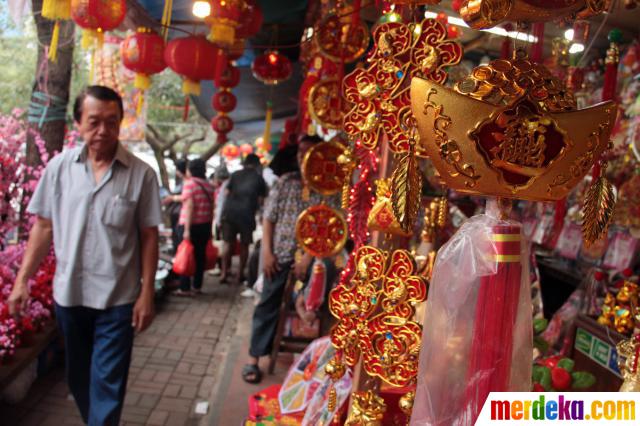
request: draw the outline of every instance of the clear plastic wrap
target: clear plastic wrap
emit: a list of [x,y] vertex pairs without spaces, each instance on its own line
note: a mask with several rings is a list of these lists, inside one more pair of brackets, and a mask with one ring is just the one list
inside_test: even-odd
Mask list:
[[[416,394],[411,421],[411,426],[434,425],[441,426],[472,425],[490,391],[529,391],[531,386],[532,342],[532,312],[528,255],[520,224],[516,222],[498,220],[487,215],[480,215],[469,219],[438,253],[429,292],[423,331],[423,345],[421,350]],[[510,253],[503,252],[507,246]]]

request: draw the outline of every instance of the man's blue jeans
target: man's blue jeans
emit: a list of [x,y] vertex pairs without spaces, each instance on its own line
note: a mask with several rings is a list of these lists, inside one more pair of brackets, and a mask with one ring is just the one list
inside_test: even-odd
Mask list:
[[66,359],[66,372],[68,384],[84,421],[91,426],[118,426],[124,400],[133,342],[132,312],[133,304],[117,306],[101,310],[78,306],[74,307],[63,307],[56,304],[55,308],[58,324],[64,336]]

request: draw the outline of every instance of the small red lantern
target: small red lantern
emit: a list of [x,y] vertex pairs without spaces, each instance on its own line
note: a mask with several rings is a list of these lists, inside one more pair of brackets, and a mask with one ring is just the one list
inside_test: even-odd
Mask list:
[[205,20],[210,26],[209,40],[223,47],[232,47],[236,39],[236,31],[240,23],[243,9],[245,5],[244,0],[213,0],[211,3],[211,14]]
[[149,29],[145,28],[139,28],[136,34],[128,36],[123,42],[121,46],[121,53],[123,64],[126,68],[136,72],[136,76],[134,84],[136,88],[143,90],[147,89],[151,82],[149,76],[163,71],[166,67],[166,63],[164,59],[164,52],[165,44],[163,38]]
[[227,90],[223,89],[214,94],[212,101],[212,105],[215,110],[224,113],[228,113],[234,110],[237,104],[237,100],[234,94]]
[[233,121],[229,116],[224,113],[220,113],[215,116],[212,120],[211,124],[214,131],[220,135],[225,135],[232,131],[234,125]]
[[231,88],[235,87],[239,84],[240,80],[240,72],[238,68],[229,63],[224,69],[220,77],[219,81],[216,81],[216,86],[218,87]]
[[216,60],[218,49],[215,45],[207,40],[204,36],[197,35],[173,39],[167,45],[164,54],[164,58],[168,66],[175,72],[185,78],[182,89],[184,94],[189,94],[200,95],[200,81],[214,79],[216,71]]
[[232,144],[228,144],[223,147],[222,151],[222,155],[228,159],[232,159],[236,158],[240,154],[240,150],[237,146]]
[[264,18],[261,8],[252,0],[247,0],[242,14],[242,18],[236,30],[236,37],[240,39],[250,38],[257,34],[260,30],[262,26]]
[[254,149],[252,145],[248,143],[245,143],[240,146],[240,151],[243,156],[253,153]]
[[74,22],[79,26],[84,29],[82,39],[82,48],[88,48],[92,44],[94,40],[98,40],[98,46],[102,45],[104,32],[112,30],[116,28],[123,22],[126,12],[126,0],[112,0],[108,1],[100,0],[71,0],[71,16]]
[[268,51],[264,54],[256,57],[251,66],[254,77],[265,84],[270,85],[275,85],[288,79],[292,73],[292,65],[290,60],[285,56],[275,51]]

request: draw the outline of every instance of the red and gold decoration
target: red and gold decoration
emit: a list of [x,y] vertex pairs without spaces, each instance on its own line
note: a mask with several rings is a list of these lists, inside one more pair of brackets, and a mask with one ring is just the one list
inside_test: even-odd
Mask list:
[[301,247],[308,253],[316,257],[328,257],[337,254],[345,245],[347,238],[347,224],[341,213],[325,205],[319,204],[308,208],[301,213],[296,223],[296,238]]
[[71,0],[71,17],[75,23],[83,29],[82,40],[82,48],[90,48],[96,41],[99,48],[103,43],[104,32],[116,29],[123,22],[126,12],[126,0],[120,0],[105,1],[101,0]]
[[276,85],[289,79],[292,73],[292,65],[290,59],[275,50],[270,50],[255,58],[251,66],[252,72],[256,79],[267,85]]
[[317,144],[308,150],[304,157],[302,165],[303,177],[305,184],[315,191],[323,195],[331,195],[341,191],[347,178],[345,169],[340,166],[339,161],[340,156],[344,154],[346,149],[341,140],[335,138],[330,141]]
[[619,357],[619,368],[624,379],[624,381],[619,391],[622,392],[640,392],[640,370],[639,366],[640,360],[640,334],[637,334],[629,339],[621,341],[615,346]]
[[616,107],[611,101],[578,111],[572,94],[541,65],[532,63],[525,57],[519,56],[511,60],[496,60],[487,65],[475,68],[469,77],[459,82],[453,90],[423,79],[414,79],[412,85],[412,103],[421,136],[421,143],[447,186],[461,192],[543,201],[554,201],[566,197],[569,192],[587,173],[594,162],[607,147],[615,118]]
[[229,160],[237,158],[240,154],[240,150],[238,146],[233,144],[226,144],[222,149],[222,155]]
[[59,43],[60,31],[60,20],[67,20],[71,18],[71,0],[44,0],[42,4],[42,9],[41,11],[42,17],[55,21],[50,43],[48,53],[48,59],[55,63],[57,57],[57,48]]
[[552,0],[464,0],[460,7],[460,15],[471,28],[478,29],[483,29],[492,27],[506,21],[517,22],[540,22],[557,20],[564,17],[578,15],[583,18],[596,15],[606,10],[607,2],[602,0],[566,0],[562,1]]
[[308,110],[311,117],[316,123],[325,128],[332,129],[341,129],[343,124],[343,117],[351,108],[349,104],[343,99],[338,79],[332,78],[328,78],[319,81],[313,85],[308,94]]
[[407,232],[402,228],[395,215],[392,204],[391,199],[390,179],[381,179],[376,182],[376,201],[368,215],[368,226],[370,230],[383,232],[384,233],[406,237],[411,236],[413,232]]
[[[411,112],[409,86],[411,79],[417,76],[442,84],[447,80],[446,67],[458,63],[462,57],[462,50],[459,44],[447,39],[447,30],[441,23],[433,19],[426,19],[419,24],[387,23],[378,26],[374,32],[375,47],[368,59],[368,68],[357,69],[346,76],[343,83],[345,99],[354,105],[344,119],[344,131],[353,138],[360,141],[365,148],[372,149],[377,147],[382,134],[387,134],[390,149],[395,153],[405,153],[409,151],[411,130],[414,126]],[[424,150],[420,147],[416,147],[416,154],[424,156]]]
[[211,3],[211,14],[205,20],[210,27],[210,33],[208,39],[212,42],[222,47],[232,47],[236,39],[236,31],[239,26],[245,4],[243,0],[213,0]]
[[164,40],[161,36],[150,30],[145,28],[139,28],[136,33],[127,37],[123,42],[121,48],[122,63],[126,68],[135,72],[134,87],[141,92],[138,103],[137,113],[140,114],[142,105],[144,101],[143,93],[151,86],[151,75],[161,72],[167,67],[164,58],[164,53],[165,45]]
[[226,142],[228,133],[233,129],[233,120],[227,115],[234,110],[237,104],[237,100],[231,89],[237,86],[240,81],[240,72],[237,67],[230,62],[224,56],[217,59],[227,62],[223,69],[222,73],[216,78],[215,84],[219,91],[214,94],[212,101],[212,106],[219,113],[212,120],[212,127],[217,135],[217,142],[222,143]]
[[[360,58],[365,52],[369,44],[369,33],[367,25],[358,20],[354,20],[352,15],[347,8],[337,8],[337,10],[327,15],[314,29],[314,40],[317,47],[324,56],[335,62],[343,64],[353,62]],[[354,15],[360,12],[355,10]]]
[[202,35],[177,38],[173,39],[167,44],[164,55],[165,60],[168,66],[176,73],[180,75],[184,78],[182,90],[185,95],[194,95],[198,96],[200,93],[200,80],[213,80],[216,70],[216,63],[215,59],[217,55],[218,49],[214,44],[210,42]]

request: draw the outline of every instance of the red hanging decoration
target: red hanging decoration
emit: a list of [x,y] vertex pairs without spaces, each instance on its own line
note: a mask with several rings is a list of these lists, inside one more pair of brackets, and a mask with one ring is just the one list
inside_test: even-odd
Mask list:
[[236,39],[236,31],[239,26],[245,4],[243,0],[213,0],[211,3],[211,14],[205,20],[210,27],[209,40],[214,43],[225,48],[233,46]]
[[251,66],[252,72],[255,78],[267,85],[276,85],[290,78],[292,73],[292,65],[290,60],[285,56],[273,50],[271,50],[255,58]]
[[89,48],[96,40],[99,47],[102,45],[103,41],[104,32],[114,30],[123,22],[126,12],[126,0],[113,0],[109,1],[97,0],[71,0],[71,17],[75,23],[83,29],[82,44],[82,48]]
[[533,62],[542,63],[544,47],[544,38],[545,22],[537,22],[532,25],[532,30],[533,36],[537,38],[536,42],[532,44],[530,58]]
[[363,148],[360,143],[356,143],[357,147],[355,153],[358,160],[358,164],[357,169],[359,173],[359,180],[351,189],[349,200],[348,217],[349,231],[350,237],[354,244],[355,249],[367,244],[369,240],[368,219],[369,213],[375,202],[375,192],[373,188],[373,180],[378,168],[378,160],[376,151]]
[[136,72],[134,83],[134,87],[141,91],[137,110],[139,115],[144,97],[144,92],[150,87],[151,81],[150,75],[158,73],[162,71],[167,67],[164,58],[164,50],[165,46],[164,39],[159,35],[149,29],[143,28],[139,28],[136,34],[128,36],[123,42],[121,46],[121,55],[123,64],[126,68]]
[[240,145],[239,149],[241,154],[244,156],[253,153],[254,149],[252,145],[248,143],[243,143],[245,144]]
[[234,110],[237,104],[237,100],[234,94],[227,90],[221,90],[214,94],[212,101],[212,105],[215,110],[219,112],[228,113]]
[[172,39],[166,46],[164,57],[167,64],[173,71],[185,78],[182,90],[186,94],[200,95],[200,80],[213,80],[216,70],[216,63],[215,59],[219,49],[202,35]]
[[237,26],[235,35],[237,39],[246,39],[255,36],[261,29],[264,19],[262,11],[259,5],[253,0],[246,0],[242,13],[242,17]]
[[220,134],[225,135],[232,131],[234,125],[233,121],[229,116],[224,113],[220,113],[214,117],[211,122],[212,128],[216,133],[220,135]]
[[239,156],[240,154],[240,150],[237,145],[230,144],[229,145],[225,145],[222,149],[222,155],[228,159],[233,159]]
[[231,64],[229,64],[224,68],[224,72],[221,75],[219,81],[216,82],[216,87],[234,88],[239,84],[240,80],[240,73],[239,69]]
[[619,60],[619,50],[618,46],[622,39],[622,32],[618,29],[612,29],[609,34],[608,37],[610,44],[605,61],[605,70],[602,94],[602,101],[615,100],[617,83],[617,75]]

